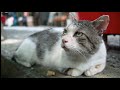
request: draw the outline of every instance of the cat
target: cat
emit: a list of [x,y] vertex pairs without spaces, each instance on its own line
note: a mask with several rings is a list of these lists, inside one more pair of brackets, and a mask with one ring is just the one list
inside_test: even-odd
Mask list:
[[79,76],[83,74],[84,74],[87,76],[92,76],[103,71],[106,65],[106,55],[107,57],[106,48],[103,39],[102,40],[103,31],[106,30],[110,20],[108,15],[103,15],[92,21],[86,20],[78,20],[74,18],[70,18],[72,22],[64,28],[63,32],[58,32],[53,29],[53,28],[39,32],[35,33],[31,35],[23,41],[19,48],[15,51],[15,53],[13,57],[16,61],[16,62],[21,64],[27,67],[30,67],[35,64],[39,64],[44,66],[54,68],[57,70],[70,76]]

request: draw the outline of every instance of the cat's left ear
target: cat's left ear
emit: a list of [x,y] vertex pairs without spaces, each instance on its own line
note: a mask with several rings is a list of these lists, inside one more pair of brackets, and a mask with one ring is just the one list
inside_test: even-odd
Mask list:
[[78,21],[76,16],[75,12],[71,12],[70,11],[69,16],[72,22],[77,22]]
[[105,31],[107,28],[109,24],[110,18],[109,20],[109,15],[103,15],[101,16],[95,20],[93,21],[92,22],[93,26],[97,29],[100,35],[104,32],[102,31]]

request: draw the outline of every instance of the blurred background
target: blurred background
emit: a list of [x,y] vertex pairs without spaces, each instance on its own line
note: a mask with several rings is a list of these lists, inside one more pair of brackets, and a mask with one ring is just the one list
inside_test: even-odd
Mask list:
[[47,26],[45,25],[54,26],[65,26],[67,22],[69,12],[1,12],[1,21],[3,25],[8,26],[41,26],[39,25]]

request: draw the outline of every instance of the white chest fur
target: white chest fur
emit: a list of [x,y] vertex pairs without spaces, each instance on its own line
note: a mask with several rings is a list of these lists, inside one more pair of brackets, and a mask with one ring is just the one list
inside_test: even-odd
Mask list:
[[71,60],[73,61],[69,60],[72,58],[68,56],[67,57],[66,51],[65,53],[64,49],[61,48],[60,43],[61,42],[58,42],[51,51],[46,50],[45,57],[44,55],[44,60],[43,64],[46,66],[52,66],[66,68],[76,68],[81,70],[85,70],[92,66],[103,63],[107,62],[106,61],[106,49],[104,43],[104,42],[101,44],[99,49],[97,53],[95,53],[92,57],[87,60],[83,60],[83,58],[79,57],[75,59],[79,59],[77,60]]

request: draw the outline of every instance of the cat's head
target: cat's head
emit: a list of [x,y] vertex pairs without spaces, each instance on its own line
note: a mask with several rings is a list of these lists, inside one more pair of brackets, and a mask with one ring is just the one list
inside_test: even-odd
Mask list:
[[72,23],[66,26],[64,29],[62,36],[62,43],[61,45],[63,49],[67,52],[71,52],[77,54],[88,54],[95,53],[95,51],[97,51],[99,47],[100,43],[102,43],[102,35],[104,30],[106,30],[109,23],[109,17],[108,15],[105,15],[101,16],[95,20],[94,21],[90,21],[84,20],[79,21],[74,18],[72,19]]

